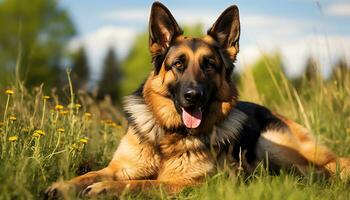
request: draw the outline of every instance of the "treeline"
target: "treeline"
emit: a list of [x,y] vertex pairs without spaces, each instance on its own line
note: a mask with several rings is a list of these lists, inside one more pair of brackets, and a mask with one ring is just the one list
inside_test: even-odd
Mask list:
[[249,100],[253,100],[262,103],[271,102],[280,103],[290,96],[291,90],[296,90],[300,95],[312,93],[312,90],[321,89],[326,84],[333,84],[345,88],[345,87],[350,88],[350,67],[345,58],[341,58],[331,66],[331,71],[326,78],[321,73],[321,65],[317,60],[310,56],[305,62],[303,72],[296,77],[288,75],[286,71],[287,71],[279,52],[269,54],[263,53],[260,58],[251,66],[246,66],[238,75],[236,71],[235,78],[243,97],[249,97]]
[[316,81],[331,81],[344,82],[348,82],[350,74],[350,68],[349,64],[345,58],[341,58],[331,66],[331,73],[328,78],[324,78],[321,73],[320,64],[317,60],[310,56],[307,60],[305,65],[305,69],[303,75],[297,79],[293,80],[295,84],[297,87],[304,82],[312,83]]
[[[95,91],[97,92],[92,92],[98,100],[103,100],[107,96],[109,96],[113,102],[119,102],[121,95],[121,89],[122,71],[120,66],[120,62],[118,61],[116,52],[113,48],[109,48],[107,52],[103,61],[102,71],[101,76],[97,82],[93,86],[89,86],[91,74],[90,75],[91,67],[88,61],[88,57],[84,48],[85,47],[80,47],[74,55],[72,61],[71,65],[72,69],[71,72],[71,78],[74,91],[78,92],[81,91]],[[64,82],[67,83],[67,81]]]

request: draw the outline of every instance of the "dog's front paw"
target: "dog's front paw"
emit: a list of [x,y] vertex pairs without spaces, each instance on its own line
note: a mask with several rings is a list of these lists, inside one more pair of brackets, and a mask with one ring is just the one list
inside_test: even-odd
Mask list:
[[90,198],[100,196],[102,195],[107,196],[119,196],[123,190],[125,188],[118,187],[118,184],[114,181],[101,181],[103,182],[98,182],[93,184],[89,186],[84,190],[83,189],[82,196]]
[[58,182],[54,183],[45,190],[45,198],[43,199],[54,199],[61,198],[68,199],[70,195],[72,195],[75,193],[76,187],[74,184],[61,181],[63,182]]
[[97,182],[87,187],[82,193],[83,196],[85,197],[89,197],[89,198],[107,194],[111,189],[111,185],[106,182]]

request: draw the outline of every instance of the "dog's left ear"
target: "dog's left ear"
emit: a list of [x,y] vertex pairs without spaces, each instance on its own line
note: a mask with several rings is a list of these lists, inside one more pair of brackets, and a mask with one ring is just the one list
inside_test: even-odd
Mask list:
[[237,53],[238,53],[239,49],[240,27],[239,12],[238,8],[235,4],[226,9],[219,17],[213,25],[208,31],[207,34],[211,36],[215,41],[217,41],[221,48],[225,50],[229,58],[233,61],[235,61]]

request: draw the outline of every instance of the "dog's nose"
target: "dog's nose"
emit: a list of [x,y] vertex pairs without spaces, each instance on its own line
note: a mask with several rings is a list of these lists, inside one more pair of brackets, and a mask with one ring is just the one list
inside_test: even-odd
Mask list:
[[198,89],[189,89],[185,92],[184,97],[188,102],[193,103],[198,102],[201,98],[203,95],[203,91],[201,89],[197,88]]

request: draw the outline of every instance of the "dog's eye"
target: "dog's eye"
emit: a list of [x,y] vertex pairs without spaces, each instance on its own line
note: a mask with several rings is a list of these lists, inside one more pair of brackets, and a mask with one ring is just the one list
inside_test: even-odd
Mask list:
[[202,65],[202,68],[205,70],[210,71],[214,69],[215,69],[215,63],[214,61],[209,59],[205,59]]
[[183,66],[182,62],[180,61],[176,61],[173,63],[173,67],[177,69],[181,69]]

